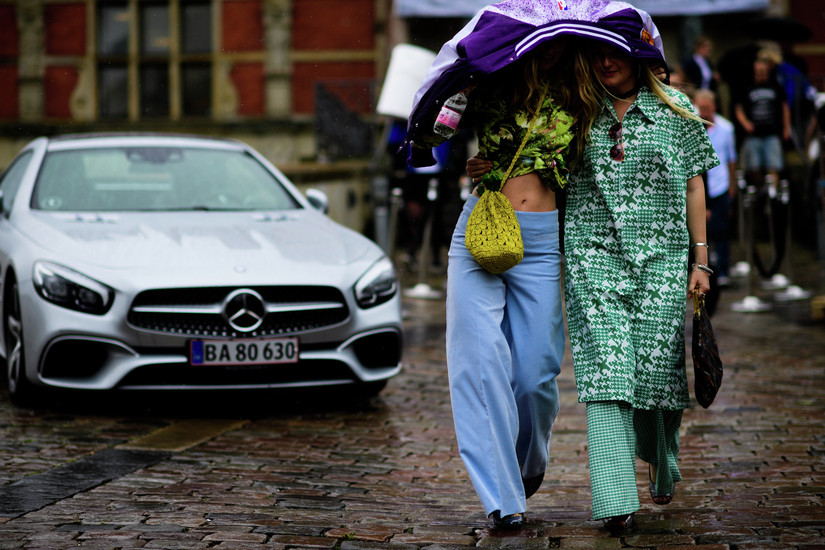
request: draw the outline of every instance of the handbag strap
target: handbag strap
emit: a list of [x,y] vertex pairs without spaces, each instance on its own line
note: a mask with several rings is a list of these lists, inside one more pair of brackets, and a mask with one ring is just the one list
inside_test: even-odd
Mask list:
[[545,85],[541,94],[536,113],[533,117],[528,126],[528,128],[522,141],[509,166],[502,180],[500,188],[501,189],[509,178],[510,174],[521,154],[521,153],[534,129],[538,119],[547,91],[547,85]]
[[702,308],[704,305],[704,298],[699,298],[699,291],[694,291],[693,295],[694,311],[694,316],[701,315]]

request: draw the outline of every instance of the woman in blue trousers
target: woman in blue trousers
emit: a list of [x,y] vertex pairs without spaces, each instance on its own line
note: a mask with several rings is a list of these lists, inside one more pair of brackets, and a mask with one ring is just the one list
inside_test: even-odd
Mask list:
[[[470,122],[478,139],[480,156],[489,161],[490,171],[477,180],[478,186],[466,202],[455,229],[449,252],[447,300],[447,358],[452,405],[459,451],[482,504],[496,529],[517,529],[523,526],[527,499],[540,487],[548,464],[550,431],[559,409],[557,384],[565,343],[561,298],[559,222],[555,193],[565,186],[569,162],[582,145],[573,130],[583,108],[573,75],[577,50],[566,47],[571,38],[555,38],[469,93],[469,104],[462,123]],[[479,265],[465,246],[466,221],[483,191],[500,187],[515,208],[524,244],[523,261],[501,274],[492,274]],[[509,164],[514,163],[510,176],[501,187]]]
[[561,305],[558,211],[517,212],[525,248],[523,261],[500,276],[482,269],[464,246],[466,221],[478,198],[472,195],[466,203],[455,230],[449,253],[447,302],[447,356],[452,405],[459,450],[483,506],[499,528],[520,527],[526,507],[526,499],[538,489],[547,467],[551,429],[559,408],[556,377],[559,373],[565,342]]

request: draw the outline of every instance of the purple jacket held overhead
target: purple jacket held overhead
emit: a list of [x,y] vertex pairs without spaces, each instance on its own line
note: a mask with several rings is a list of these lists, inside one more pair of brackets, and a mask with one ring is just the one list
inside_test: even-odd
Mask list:
[[[412,113],[408,122],[408,132],[401,149],[422,141],[422,136],[432,132],[433,122],[443,102],[457,92],[471,85],[481,83],[488,76],[516,61],[543,43],[559,36],[575,36],[596,40],[622,49],[634,57],[665,63],[661,39],[658,30],[647,13],[624,2],[599,0],[510,0],[484,7],[467,25],[442,47],[427,76],[415,96]],[[419,167],[432,165],[435,161],[429,148],[410,147],[409,165]]]

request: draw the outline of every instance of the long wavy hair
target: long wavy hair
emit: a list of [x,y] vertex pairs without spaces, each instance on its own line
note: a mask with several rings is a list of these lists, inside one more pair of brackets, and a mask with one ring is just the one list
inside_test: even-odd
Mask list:
[[589,133],[600,107],[601,91],[596,87],[589,61],[577,39],[571,37],[567,39],[567,44],[558,62],[549,69],[541,69],[542,60],[538,50],[508,71],[512,89],[511,105],[514,110],[524,107],[534,116],[540,107],[539,98],[544,88],[548,86],[556,102],[577,121],[573,129],[574,136],[570,150],[570,165],[574,166],[580,158],[587,144]]

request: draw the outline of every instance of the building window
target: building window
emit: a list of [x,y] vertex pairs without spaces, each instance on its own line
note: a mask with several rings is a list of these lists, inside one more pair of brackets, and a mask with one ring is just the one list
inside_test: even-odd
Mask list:
[[208,0],[183,0],[149,1],[127,0],[123,1],[102,1],[97,4],[97,39],[98,113],[100,119],[146,119],[192,117],[209,117],[212,112],[213,24],[212,3]]
[[187,54],[208,54],[212,52],[212,33],[204,31],[211,28],[212,20],[210,3],[204,2],[185,2],[182,7],[181,24],[182,33],[181,40],[181,45],[182,53]]
[[99,105],[99,110],[100,118],[104,119],[113,118],[126,118],[128,115],[128,76],[125,64],[118,64],[111,63],[101,66],[98,73],[99,93],[100,100]]

